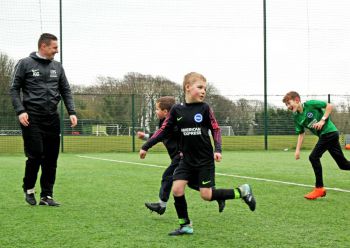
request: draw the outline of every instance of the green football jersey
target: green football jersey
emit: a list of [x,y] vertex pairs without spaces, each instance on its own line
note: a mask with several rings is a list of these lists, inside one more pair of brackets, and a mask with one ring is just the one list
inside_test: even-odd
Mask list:
[[324,125],[321,130],[316,130],[316,129],[312,127],[312,125],[320,121],[324,114],[324,110],[323,110],[327,105],[327,103],[323,101],[313,100],[309,100],[311,101],[306,101],[303,105],[303,112],[301,113],[297,112],[293,113],[296,131],[297,135],[305,132],[305,128],[308,128],[311,132],[319,137],[324,134],[332,132],[337,131],[337,129],[333,122],[328,117]]

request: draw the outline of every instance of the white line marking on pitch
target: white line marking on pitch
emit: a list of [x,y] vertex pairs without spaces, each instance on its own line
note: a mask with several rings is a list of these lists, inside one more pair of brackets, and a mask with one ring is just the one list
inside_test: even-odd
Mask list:
[[[216,175],[230,177],[241,178],[253,180],[269,182],[282,184],[298,186],[303,187],[309,187],[313,188],[314,186],[312,185],[302,184],[277,180],[268,179],[244,176],[235,175],[222,173],[216,173]],[[89,156],[77,155],[77,157],[91,159],[99,160],[103,161],[114,162],[130,164],[140,165],[150,167],[162,168],[166,168],[166,166],[162,166],[158,165],[143,163],[134,162],[118,160],[94,157]],[[335,191],[344,192],[350,193],[350,190],[335,188],[326,187],[327,190],[331,190]]]

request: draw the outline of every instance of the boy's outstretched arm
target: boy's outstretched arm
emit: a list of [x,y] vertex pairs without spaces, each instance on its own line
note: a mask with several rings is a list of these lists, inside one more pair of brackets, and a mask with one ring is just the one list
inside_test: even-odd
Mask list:
[[209,110],[210,128],[213,137],[214,143],[214,147],[215,151],[214,152],[214,159],[216,162],[220,162],[222,158],[222,156],[221,151],[222,153],[221,146],[222,142],[221,137],[221,130],[216,119],[212,110],[210,108]]
[[333,105],[331,103],[327,103],[327,105],[325,109],[325,112],[323,116],[326,120],[327,119],[331,113],[333,109]]
[[152,137],[147,140],[146,143],[144,143],[139,153],[140,158],[142,159],[146,157],[146,154],[148,150],[159,142],[163,141],[166,136],[167,138],[168,133],[169,133],[174,129],[175,121],[174,123],[175,118],[173,112],[170,112],[167,116],[162,125],[152,136]]
[[321,120],[313,125],[313,129],[314,128],[317,130],[321,130],[330,114],[332,112],[333,108],[332,104],[328,103],[327,104],[325,110],[325,112]]
[[151,136],[153,135],[147,134],[145,132],[139,131],[137,133],[137,136],[139,139],[146,140]]
[[305,136],[305,132],[300,134],[299,133],[297,144],[296,146],[295,157],[296,160],[300,159],[300,151],[302,146],[303,140]]

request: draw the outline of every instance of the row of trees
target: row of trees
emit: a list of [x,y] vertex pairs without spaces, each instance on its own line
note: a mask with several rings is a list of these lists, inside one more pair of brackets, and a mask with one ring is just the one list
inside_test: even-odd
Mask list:
[[[162,96],[169,95],[174,96],[178,102],[183,101],[183,91],[181,86],[162,77],[154,77],[137,73],[128,73],[123,79],[119,79],[108,77],[99,77],[96,85],[88,87],[73,87],[75,94],[75,100],[80,109],[81,118],[88,119],[97,119],[105,122],[112,121],[124,127],[130,126],[133,107],[134,105],[134,116],[135,126],[153,130],[156,126],[158,122],[155,116],[155,103],[158,98]],[[255,121],[255,114],[260,113],[263,117],[263,103],[259,101],[249,101],[243,98],[233,101],[226,97],[220,95],[218,91],[210,82],[207,89],[207,96],[206,100],[214,110],[217,119],[222,126],[230,126],[235,135],[242,135],[253,134],[257,125],[261,129],[260,116],[256,116],[258,121]],[[285,111],[286,115],[291,115]]]
[[[182,86],[163,77],[159,76],[155,77],[134,72],[126,74],[122,79],[110,77],[98,77],[95,84],[91,86],[80,86],[72,85],[72,89],[79,119],[91,123],[116,123],[122,128],[129,128],[134,122],[134,126],[153,130],[159,121],[155,117],[155,102],[160,96],[170,95],[175,97],[178,102],[182,102],[183,94]],[[208,83],[207,96],[206,100],[214,110],[217,119],[221,126],[230,126],[235,135],[260,135],[264,133],[264,117],[263,102],[256,100],[248,100],[243,98],[235,100],[229,98],[221,95],[213,85]],[[8,97],[10,79],[14,69],[15,61],[6,55],[0,52],[0,129],[6,128],[6,125],[12,125],[16,120],[9,95]],[[291,113],[284,109],[280,109],[270,105],[268,108],[268,134],[293,134],[294,130]],[[350,105],[349,101],[338,106],[340,109],[333,114],[332,118],[341,130],[345,132],[350,133],[349,117]]]

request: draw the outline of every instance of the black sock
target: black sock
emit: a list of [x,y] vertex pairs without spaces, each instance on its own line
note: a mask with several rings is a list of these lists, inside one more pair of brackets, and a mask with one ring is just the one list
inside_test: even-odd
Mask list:
[[185,197],[185,195],[177,197],[175,195],[174,198],[174,204],[179,220],[180,225],[185,225],[190,223],[189,217],[188,216],[187,207],[187,203]]
[[217,189],[213,188],[212,191],[212,196],[211,201],[216,200],[220,200],[233,199],[235,198],[235,194],[233,189]]

